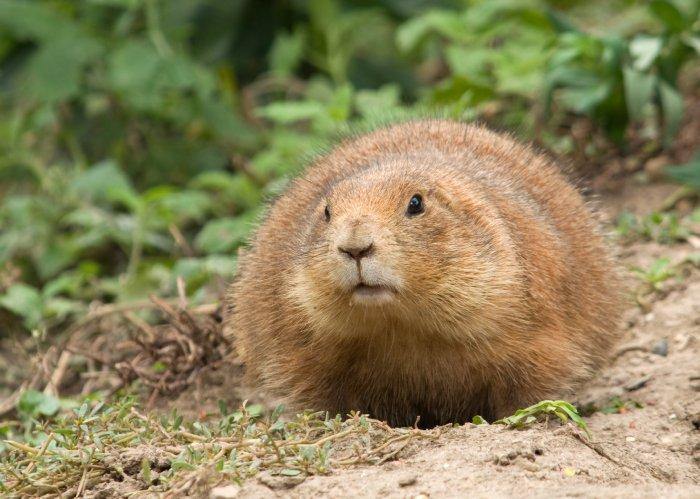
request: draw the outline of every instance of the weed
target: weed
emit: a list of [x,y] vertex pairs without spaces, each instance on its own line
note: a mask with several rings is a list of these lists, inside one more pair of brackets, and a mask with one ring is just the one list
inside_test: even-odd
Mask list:
[[[542,419],[547,419],[551,416],[556,416],[563,424],[570,420],[583,430],[590,439],[591,435],[585,422],[579,414],[576,408],[571,404],[565,401],[561,400],[554,401],[550,400],[545,400],[523,409],[518,409],[513,415],[494,421],[494,424],[502,424],[512,428],[524,428],[529,426]],[[480,416],[475,416],[472,421],[475,425],[486,424],[486,421]]]
[[691,221],[689,217],[680,217],[676,212],[655,212],[645,216],[638,216],[629,212],[623,212],[618,218],[615,229],[618,236],[625,242],[631,242],[637,239],[649,240],[657,242],[661,244],[671,244],[686,241],[691,234],[689,226]]
[[642,408],[642,404],[636,401],[630,400],[624,400],[617,396],[611,398],[606,405],[600,408],[600,412],[607,414],[622,414],[632,409],[637,409]]
[[639,267],[632,268],[632,271],[653,291],[658,291],[662,290],[662,284],[677,275],[677,271],[671,263],[670,257],[663,257],[655,260],[648,269],[643,269]]
[[33,431],[32,443],[5,439],[6,450],[0,453],[0,482],[3,492],[12,495],[35,496],[60,494],[79,495],[87,489],[119,477],[126,478],[134,489],[155,492],[167,490],[174,495],[190,493],[198,487],[211,486],[224,481],[240,482],[262,470],[285,476],[304,474],[324,474],[339,466],[363,463],[380,463],[390,459],[415,438],[437,438],[439,430],[396,429],[355,412],[345,420],[322,413],[301,413],[286,423],[279,419],[282,407],[265,418],[259,407],[245,405],[230,414],[221,403],[222,415],[212,422],[186,422],[174,410],[168,417],[145,416],[140,412],[133,398],[127,396],[108,405],[100,403],[86,403],[51,422],[37,424]]

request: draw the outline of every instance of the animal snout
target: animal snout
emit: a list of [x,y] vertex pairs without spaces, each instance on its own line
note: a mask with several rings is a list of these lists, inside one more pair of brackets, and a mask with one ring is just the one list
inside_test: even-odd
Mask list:
[[358,242],[346,243],[338,245],[338,251],[343,254],[352,259],[359,261],[363,258],[371,255],[374,251],[374,243],[371,241],[365,241],[363,242]]

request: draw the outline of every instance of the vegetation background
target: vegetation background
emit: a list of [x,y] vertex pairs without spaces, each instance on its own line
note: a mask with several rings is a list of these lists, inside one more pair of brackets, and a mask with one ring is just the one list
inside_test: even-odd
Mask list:
[[[0,307],[4,308],[0,335],[20,327],[43,337],[85,312],[89,303],[144,299],[149,293],[174,294],[176,276],[182,276],[194,301],[209,301],[215,277],[230,278],[236,267],[236,249],[243,244],[266,199],[275,195],[309,158],[347,130],[413,115],[437,115],[469,120],[480,119],[589,166],[615,148],[627,153],[672,146],[683,112],[679,73],[699,60],[698,0],[610,1],[519,0],[473,1],[384,0],[380,1],[124,0],[40,1],[0,0]],[[583,132],[572,129],[574,115],[587,117]]]
[[[580,176],[593,176],[610,157],[632,158],[624,174],[641,169],[646,158],[662,154],[678,158],[676,139],[688,98],[696,97],[700,72],[700,0],[234,0],[0,0],[0,338],[31,337],[37,349],[57,338],[99,304],[137,303],[151,296],[176,297],[179,277],[192,305],[214,303],[235,271],[237,254],[265,205],[310,158],[346,134],[393,120],[427,115],[481,121],[531,142],[572,164]],[[621,219],[618,230],[659,231],[672,239],[683,234],[675,215],[659,215],[656,220]],[[691,189],[700,189],[700,155],[666,173]],[[37,394],[19,409],[34,416],[58,411],[56,399]],[[9,370],[0,374],[0,384],[17,384]]]

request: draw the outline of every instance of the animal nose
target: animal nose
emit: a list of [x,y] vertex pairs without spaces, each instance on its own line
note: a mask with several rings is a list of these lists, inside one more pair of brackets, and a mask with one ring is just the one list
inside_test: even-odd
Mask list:
[[346,244],[338,246],[338,251],[343,254],[355,260],[359,261],[363,258],[371,255],[374,251],[374,245],[372,241],[367,244]]

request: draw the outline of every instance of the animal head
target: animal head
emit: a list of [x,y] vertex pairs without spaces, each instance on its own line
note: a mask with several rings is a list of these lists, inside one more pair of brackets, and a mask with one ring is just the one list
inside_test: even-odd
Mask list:
[[514,256],[510,253],[511,245],[492,208],[479,194],[478,186],[474,186],[473,195],[466,194],[465,181],[458,172],[432,158],[392,157],[364,166],[328,185],[311,213],[306,233],[302,235],[300,255],[296,259],[291,295],[315,324],[314,330],[323,330],[342,335],[385,330],[389,327],[425,330],[464,330],[463,321],[473,319],[475,324],[484,318],[479,309],[497,304],[493,297],[509,291],[512,280],[509,272]]

